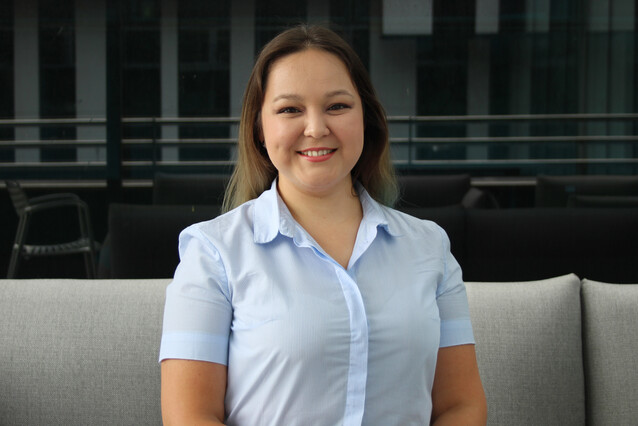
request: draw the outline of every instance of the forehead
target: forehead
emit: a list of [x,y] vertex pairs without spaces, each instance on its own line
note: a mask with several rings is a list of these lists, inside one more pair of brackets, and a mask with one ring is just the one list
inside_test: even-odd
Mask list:
[[278,58],[270,65],[265,84],[265,91],[268,92],[270,87],[274,90],[299,89],[309,89],[321,86],[347,86],[356,92],[356,86],[345,63],[335,54],[317,48],[310,48]]

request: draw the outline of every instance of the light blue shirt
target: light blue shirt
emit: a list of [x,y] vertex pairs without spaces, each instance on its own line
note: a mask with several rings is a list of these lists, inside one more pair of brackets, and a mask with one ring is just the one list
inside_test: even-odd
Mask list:
[[190,226],[181,233],[179,247],[181,261],[167,292],[160,357],[211,361],[229,366],[225,406],[228,425],[429,425],[432,407],[431,392],[439,347],[474,343],[466,294],[459,265],[450,253],[449,241],[443,230],[432,222],[420,220],[378,204],[359,186],[360,199],[364,213],[348,268],[344,269],[296,222],[278,194],[275,182],[270,190],[230,212],[209,221]]

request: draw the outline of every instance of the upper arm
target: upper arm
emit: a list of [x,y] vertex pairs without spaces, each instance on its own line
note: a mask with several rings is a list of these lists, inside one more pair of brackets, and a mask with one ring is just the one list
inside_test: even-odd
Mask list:
[[222,257],[214,245],[208,241],[198,228],[190,227],[180,235],[180,262],[176,270],[174,278],[167,288],[163,320],[162,338],[160,348],[160,360],[169,359],[188,359],[227,364],[228,352],[228,341],[232,320],[233,310],[226,272]]
[[453,424],[482,425],[486,423],[487,409],[484,391],[480,378],[476,357],[474,345],[461,345],[457,346],[444,347],[439,349],[432,393],[432,402],[433,406],[432,417],[433,422],[438,421],[442,424]]
[[161,362],[161,401],[163,421],[165,425],[178,424],[222,424],[225,418],[224,403],[227,375],[227,366],[217,363],[176,359],[168,359]]

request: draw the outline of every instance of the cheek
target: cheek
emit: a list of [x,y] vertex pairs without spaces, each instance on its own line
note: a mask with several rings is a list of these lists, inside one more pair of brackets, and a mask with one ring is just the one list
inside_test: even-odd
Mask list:
[[342,139],[345,141],[349,141],[348,146],[351,148],[353,152],[357,151],[361,152],[363,150],[364,140],[364,129],[362,121],[358,120],[353,120],[348,123],[344,123],[342,127]]
[[281,120],[268,120],[263,123],[262,130],[267,146],[280,148],[289,145],[294,137],[295,131],[294,127],[289,123],[282,122]]
[[273,165],[278,169],[289,162],[292,154],[292,148],[294,145],[295,138],[291,136],[291,132],[289,126],[279,123],[270,121],[269,123],[264,123],[263,130],[266,150],[269,158]]

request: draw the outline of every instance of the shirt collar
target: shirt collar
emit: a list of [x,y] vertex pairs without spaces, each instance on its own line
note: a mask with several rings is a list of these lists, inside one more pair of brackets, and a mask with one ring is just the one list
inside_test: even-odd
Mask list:
[[270,189],[265,191],[255,200],[253,212],[254,239],[255,243],[267,243],[273,240],[277,235],[279,231],[280,211],[279,204],[285,205],[279,196],[277,189],[277,178],[272,183]]
[[[253,212],[254,238],[255,243],[268,243],[275,239],[278,234],[294,238],[295,230],[298,225],[277,191],[277,179],[275,179],[268,190],[264,191],[255,201]],[[361,184],[357,183],[356,185],[363,211],[363,219],[362,223],[368,233],[380,227],[392,236],[399,236],[400,232],[389,223],[383,207],[371,197]]]
[[373,228],[382,228],[389,234],[394,237],[402,235],[401,234],[398,229],[389,222],[386,213],[387,206],[386,208],[373,199],[361,184],[357,182],[356,186],[362,206],[363,214],[363,221],[370,230]]

